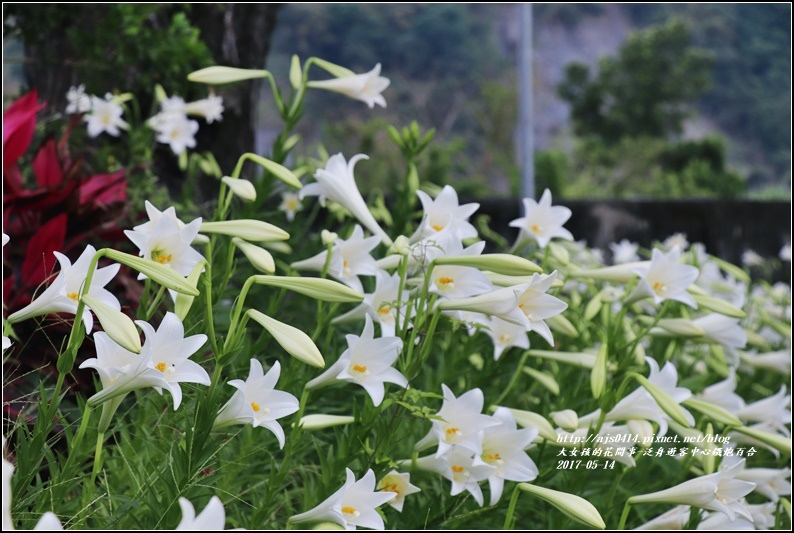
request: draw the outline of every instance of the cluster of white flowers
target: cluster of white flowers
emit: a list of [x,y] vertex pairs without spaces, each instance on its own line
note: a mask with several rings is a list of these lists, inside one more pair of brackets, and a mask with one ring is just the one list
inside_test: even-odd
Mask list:
[[[156,133],[158,142],[169,145],[176,156],[188,148],[195,148],[196,144],[195,136],[199,127],[198,121],[188,119],[188,116],[201,116],[209,123],[221,120],[224,108],[222,96],[211,95],[207,98],[188,103],[178,96],[174,96],[162,99],[160,103],[160,112],[146,122]],[[104,99],[86,94],[84,85],[69,88],[67,95],[68,104],[66,108],[66,114],[83,114],[89,136],[93,138],[105,133],[116,137],[120,135],[120,129],[129,129],[129,124],[122,119],[124,109],[122,105],[126,98],[107,94]]]

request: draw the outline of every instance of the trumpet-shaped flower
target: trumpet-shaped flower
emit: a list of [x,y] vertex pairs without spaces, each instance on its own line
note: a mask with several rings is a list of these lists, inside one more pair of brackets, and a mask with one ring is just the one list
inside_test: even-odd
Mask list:
[[[174,213],[167,211],[156,214],[156,222],[153,220],[133,230],[125,230],[125,234],[140,250],[140,256],[170,267],[183,276],[188,276],[197,263],[205,258],[190,246],[192,242],[196,237],[201,227],[201,219],[197,218],[190,223],[180,227]],[[144,279],[142,273],[138,279]],[[142,232],[139,228],[145,228]]]
[[748,404],[741,409],[736,414],[742,420],[748,422],[762,422],[769,423],[777,429],[787,432],[785,426],[791,423],[791,413],[790,409],[791,399],[790,395],[786,394],[786,388],[784,384],[776,394]]
[[538,202],[530,198],[523,199],[524,209],[524,217],[512,221],[509,225],[521,229],[518,239],[519,243],[527,239],[535,240],[541,248],[545,248],[552,239],[556,237],[572,241],[573,237],[571,233],[562,227],[572,214],[569,208],[561,206],[551,206],[552,198],[550,190],[546,189]]
[[444,401],[437,415],[442,420],[433,420],[431,430],[421,441],[416,444],[415,448],[420,451],[437,443],[438,448],[434,457],[439,458],[450,452],[452,448],[468,450],[470,454],[482,455],[483,429],[502,424],[501,420],[488,415],[481,414],[484,402],[483,392],[478,388],[473,389],[456,398],[452,392],[446,385],[442,384]]
[[[381,330],[381,337],[395,337],[396,321],[398,314],[404,315],[410,291],[404,289],[399,296],[400,277],[397,273],[390,275],[382,270],[378,270],[376,277],[376,286],[373,293],[365,295],[364,300],[361,304],[349,312],[334,319],[332,323],[340,322],[346,320],[360,318],[368,315],[380,324]],[[396,304],[399,299],[401,307],[397,308]]]
[[184,327],[181,320],[172,312],[167,312],[161,323],[160,328],[156,331],[149,323],[142,321],[135,321],[144,332],[146,338],[143,350],[146,350],[150,357],[149,368],[161,373],[164,385],[155,386],[156,391],[162,393],[161,388],[168,389],[174,400],[174,409],[178,409],[182,398],[180,382],[197,383],[209,386],[211,382],[209,375],[199,364],[188,359],[192,355],[198,351],[207,341],[207,335],[199,334],[188,337],[184,337]]
[[275,390],[275,386],[280,376],[280,362],[275,362],[272,368],[265,375],[261,363],[253,357],[250,361],[250,372],[247,380],[233,380],[228,383],[238,390],[221,409],[214,423],[215,428],[237,424],[251,424],[255,427],[264,426],[272,432],[278,440],[281,449],[284,445],[285,439],[284,431],[276,420],[296,412],[299,408],[298,400],[293,395],[286,392]]
[[422,490],[410,483],[410,474],[406,473],[400,473],[395,470],[391,470],[378,484],[376,490],[396,493],[395,497],[387,502],[389,505],[399,512],[401,512],[403,508],[405,497],[421,491]]
[[735,370],[731,369],[727,378],[722,381],[706,387],[698,397],[700,399],[707,402],[721,407],[732,413],[738,413],[745,405],[744,400],[734,392],[737,386]]
[[565,303],[552,295],[546,294],[558,276],[556,271],[547,276],[533,275],[529,284],[518,296],[518,307],[526,318],[528,325],[527,330],[538,332],[549,344],[554,345],[552,333],[544,320],[560,314],[569,306]]
[[184,104],[183,111],[186,115],[201,116],[210,124],[216,121],[221,121],[224,109],[222,96],[210,95],[207,98]]
[[196,143],[195,136],[199,128],[198,122],[188,119],[185,115],[176,113],[165,115],[156,120],[150,122],[150,126],[157,132],[157,141],[164,144],[168,144],[175,155],[179,155],[187,148],[196,148]]
[[[379,243],[379,237],[375,236],[365,238],[363,229],[357,224],[348,240],[336,239],[330,252],[331,256],[328,267],[328,274],[359,292],[363,292],[363,287],[358,277],[360,275],[375,276],[378,270],[374,258],[369,254]],[[292,267],[299,270],[307,269],[321,271],[326,263],[329,251],[326,250],[311,258],[293,263]]]
[[475,456],[468,450],[462,447],[455,446],[445,457],[429,456],[417,459],[416,464],[420,469],[436,472],[452,482],[451,495],[454,496],[466,491],[470,493],[481,507],[484,503],[482,491],[478,483],[490,477],[496,469],[495,467],[481,462],[475,462]]
[[494,360],[499,360],[504,351],[512,347],[516,347],[528,349],[530,345],[526,327],[522,325],[509,322],[497,317],[483,317],[479,320],[488,327],[481,330],[490,337],[494,346]]
[[304,209],[301,200],[301,199],[298,193],[286,192],[282,194],[282,201],[278,208],[280,211],[284,212],[289,222],[293,221],[296,213]]
[[346,482],[341,488],[313,509],[290,518],[289,522],[296,523],[328,521],[342,526],[347,530],[355,530],[356,526],[372,529],[380,530],[384,529],[383,520],[376,510],[381,505],[388,502],[398,495],[394,492],[386,491],[375,491],[376,478],[373,471],[369,470],[360,480],[356,481],[354,473],[347,467],[346,472]]
[[500,499],[503,491],[505,480],[521,482],[533,481],[538,476],[538,468],[525,451],[538,435],[538,428],[530,428],[518,430],[515,419],[508,408],[498,407],[493,416],[503,424],[486,428],[483,434],[482,454],[474,462],[482,462],[495,468],[488,476],[491,493],[490,505],[496,505]]
[[[76,314],[82,288],[88,274],[88,270],[96,250],[89,244],[74,264],[64,255],[58,252],[53,252],[61,267],[59,274],[43,293],[27,306],[8,317],[9,322],[14,323],[37,316],[55,313],[63,313]],[[121,306],[116,297],[104,288],[118,272],[120,265],[116,264],[98,269],[94,272],[88,294],[116,310],[120,310]],[[93,325],[93,317],[89,309],[85,306],[82,318],[87,332],[91,332]]]
[[[447,298],[454,299],[464,298],[485,293],[493,289],[493,284],[478,268],[455,265],[438,265],[433,268],[432,275],[432,283],[429,288],[430,291]],[[470,246],[464,250],[458,241],[452,241],[445,251],[445,256],[480,256],[486,243],[481,241]]]
[[83,117],[87,124],[88,135],[93,138],[97,137],[104,132],[116,137],[120,135],[120,129],[128,129],[129,125],[121,118],[123,111],[122,106],[109,99],[104,100],[92,95],[90,98],[91,106],[91,112],[87,114]]
[[385,232],[378,224],[366,204],[356,184],[353,173],[356,163],[362,159],[370,159],[366,154],[360,154],[353,156],[348,163],[340,152],[329,158],[325,168],[317,170],[314,176],[317,181],[304,186],[300,191],[299,195],[301,199],[307,196],[318,196],[321,204],[325,205],[325,200],[329,199],[340,204],[353,214],[366,228],[379,237],[385,244],[390,245],[392,241]]
[[772,501],[777,502],[781,496],[790,496],[792,488],[790,480],[791,476],[791,468],[778,469],[766,468],[753,468],[742,470],[735,478],[756,484],[754,491],[763,495]]
[[727,348],[732,349],[745,347],[747,340],[747,334],[743,328],[739,325],[739,319],[715,313],[712,313],[696,319],[693,322],[696,326],[703,330],[705,338],[714,342],[721,344]]
[[417,191],[424,211],[423,219],[412,240],[415,241],[432,236],[444,230],[448,230],[459,239],[475,238],[478,234],[476,229],[468,220],[479,207],[478,203],[459,205],[458,197],[455,189],[447,184],[434,200],[422,190]]
[[722,512],[731,520],[735,520],[737,516],[752,520],[750,513],[746,507],[740,500],[755,488],[755,483],[734,479],[744,467],[745,460],[741,460],[737,463],[714,473],[689,480],[668,489],[649,494],[631,497],[628,502],[633,504],[644,503],[668,503],[689,505],[709,510]]
[[634,269],[634,273],[640,277],[638,285],[630,299],[635,300],[647,297],[652,297],[657,305],[665,300],[675,300],[697,309],[697,304],[692,296],[687,292],[687,288],[698,278],[699,272],[696,267],[679,263],[681,249],[675,245],[667,254],[657,248],[653,249],[651,263],[646,266],[641,266]]
[[194,507],[190,501],[182,497],[179,498],[179,504],[182,511],[182,519],[176,529],[177,531],[182,530],[188,531],[207,530],[223,530],[225,525],[225,511],[222,502],[217,496],[213,496],[202,512],[196,516]]
[[381,66],[379,62],[370,72],[358,75],[338,77],[334,79],[319,81],[309,81],[308,87],[327,90],[343,94],[351,98],[365,102],[371,110],[376,104],[386,108],[386,102],[381,93],[390,85],[390,79],[380,76]]
[[317,388],[331,383],[338,380],[356,383],[364,387],[371,398],[375,406],[379,406],[385,394],[384,383],[389,382],[404,388],[408,385],[407,379],[396,369],[391,367],[397,359],[403,347],[403,340],[396,337],[374,338],[374,325],[368,314],[365,318],[365,325],[361,336],[347,335],[348,348],[337,361],[321,375],[305,384],[307,389]]
[[73,86],[69,89],[66,96],[68,104],[65,110],[66,114],[72,114],[85,113],[91,109],[91,100],[89,96],[85,94],[85,86],[81,84],[77,87]]

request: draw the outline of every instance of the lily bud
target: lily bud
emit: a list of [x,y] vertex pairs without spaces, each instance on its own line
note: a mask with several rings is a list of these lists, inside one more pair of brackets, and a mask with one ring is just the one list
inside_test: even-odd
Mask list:
[[347,425],[355,422],[355,417],[351,416],[328,415],[322,414],[315,414],[311,415],[305,415],[299,420],[298,425],[307,431],[318,430],[341,425]]
[[682,402],[685,407],[693,409],[700,412],[708,417],[713,421],[728,426],[741,426],[743,425],[740,419],[722,407],[696,398],[690,398]]
[[187,78],[190,81],[212,85],[231,83],[251,79],[261,78],[271,76],[267,70],[245,69],[221,66],[212,66],[190,73]]
[[110,249],[103,249],[102,252],[104,256],[114,261],[124,264],[145,275],[166,288],[174,290],[178,292],[194,296],[198,296],[199,292],[196,288],[190,285],[183,276],[171,268],[157,262]]
[[549,327],[553,330],[571,338],[578,338],[579,332],[568,319],[561,314],[558,314],[545,319]]
[[299,57],[297,55],[293,55],[291,61],[289,76],[290,82],[294,90],[298,90],[302,84],[303,76]]
[[214,233],[235,236],[246,240],[255,242],[274,241],[280,241],[289,239],[289,235],[286,231],[271,224],[262,221],[246,219],[236,220],[214,222],[202,222],[200,231],[206,233]]
[[249,261],[257,270],[268,273],[272,273],[275,272],[275,264],[272,255],[266,250],[237,237],[232,239],[232,243],[241,250]]
[[691,320],[682,318],[676,318],[672,319],[662,319],[658,321],[658,327],[651,330],[652,335],[664,336],[668,333],[678,337],[691,338],[701,337],[705,335],[705,332]]
[[636,276],[634,271],[638,268],[650,266],[650,261],[641,261],[628,263],[607,267],[595,269],[574,270],[568,273],[567,278],[587,278],[606,281],[622,283],[626,283]]
[[324,368],[325,363],[320,352],[314,343],[308,335],[302,331],[290,325],[283,323],[268,316],[254,309],[248,309],[247,315],[264,327],[287,352],[298,360],[315,367]]
[[140,336],[132,320],[126,315],[94,297],[86,295],[80,299],[94,312],[108,336],[125,349],[131,352],[140,353],[142,348],[140,340]]
[[570,262],[570,255],[567,249],[560,245],[552,241],[550,241],[548,245],[549,252],[553,258],[564,266],[567,266]]
[[540,487],[526,483],[519,483],[518,488],[541,498],[555,507],[573,520],[598,529],[605,529],[606,526],[598,510],[588,501],[575,495]]
[[554,395],[559,395],[560,389],[558,382],[554,378],[553,376],[545,372],[539,371],[530,367],[524,367],[523,372],[530,376],[546,388]]
[[569,408],[564,410],[550,413],[551,420],[564,430],[572,432],[578,429],[579,422],[577,413]]
[[690,424],[685,415],[683,410],[678,403],[665,392],[652,383],[642,375],[635,373],[630,373],[648,392],[667,415],[677,423],[685,427],[690,427]]
[[399,235],[395,240],[390,250],[394,253],[404,256],[409,255],[411,252],[411,250],[409,238],[403,235]]
[[694,294],[693,296],[695,301],[701,309],[710,310],[729,317],[742,319],[746,317],[746,313],[740,309],[724,300],[704,295]]
[[499,254],[489,254],[466,256],[453,256],[439,257],[434,260],[434,264],[439,265],[452,265],[473,267],[484,270],[489,270],[495,273],[510,276],[521,276],[530,275],[534,273],[541,273],[542,269],[534,263],[526,259],[514,255],[497,253]]
[[348,303],[357,303],[363,301],[364,295],[343,284],[320,278],[255,275],[255,283],[288,289],[322,301]]
[[590,376],[591,390],[594,398],[596,399],[600,398],[606,384],[607,372],[607,343],[602,343],[600,347]]
[[[191,307],[195,297],[187,294],[178,293],[175,302],[174,311],[180,320],[184,321]],[[205,260],[202,260],[196,264],[186,279],[188,283],[190,283],[192,287],[197,288],[200,276],[204,268]]]
[[591,353],[583,352],[566,352],[546,350],[540,350],[532,349],[527,352],[531,356],[554,360],[565,363],[570,364],[584,368],[591,369],[594,367],[596,360],[596,355]]
[[518,424],[523,427],[528,428],[538,428],[539,436],[548,441],[553,442],[557,442],[558,435],[546,418],[534,412],[515,409],[509,409]]
[[228,186],[231,192],[235,195],[246,201],[253,201],[257,199],[256,190],[254,186],[250,181],[243,179],[237,179],[226,176],[221,181]]
[[327,230],[321,230],[321,238],[322,242],[326,247],[330,246],[334,244],[338,238],[338,234]]

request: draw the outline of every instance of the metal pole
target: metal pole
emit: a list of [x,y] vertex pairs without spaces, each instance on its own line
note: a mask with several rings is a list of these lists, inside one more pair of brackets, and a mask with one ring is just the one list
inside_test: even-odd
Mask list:
[[520,150],[522,165],[522,172],[521,193],[523,198],[535,198],[534,161],[533,116],[532,35],[532,3],[525,3],[520,6],[521,35],[519,57],[519,109],[520,115],[519,126]]

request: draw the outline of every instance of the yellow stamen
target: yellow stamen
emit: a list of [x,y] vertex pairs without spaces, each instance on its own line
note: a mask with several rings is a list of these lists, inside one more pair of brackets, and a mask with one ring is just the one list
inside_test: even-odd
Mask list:
[[173,258],[171,254],[167,254],[164,252],[157,250],[152,252],[152,259],[157,262],[161,264],[170,264]]
[[363,373],[367,371],[367,367],[368,366],[355,364],[352,368],[354,372]]
[[659,293],[666,292],[667,289],[666,285],[658,281],[655,281],[652,287],[654,291],[658,294]]
[[464,471],[464,467],[457,465],[453,465],[451,468],[454,473],[461,473]]
[[531,230],[536,233],[540,232],[542,228],[538,225],[537,224],[533,224],[531,227]]
[[499,336],[499,342],[502,344],[508,344],[512,339],[510,335],[506,334],[503,334]]
[[434,230],[439,231],[440,231],[445,227],[442,225],[436,224],[431,226]]
[[496,453],[497,454],[486,454],[486,458],[491,461],[498,460],[502,459],[501,458],[500,454]]
[[453,436],[459,433],[460,431],[460,429],[456,427],[450,427],[445,430],[445,432],[447,435],[448,436]]
[[155,365],[155,367],[156,369],[162,373],[165,373],[167,366],[165,362],[161,362]]
[[255,402],[251,402],[251,406],[254,412],[259,412],[261,409],[260,405]]
[[385,305],[380,308],[377,311],[379,315],[384,315],[389,314],[390,310],[390,307],[386,305]]
[[73,300],[76,301],[79,299],[79,294],[76,292],[70,292],[72,293],[68,293],[67,296],[68,298]]
[[349,514],[352,515],[356,513],[356,509],[354,507],[348,506],[346,506],[342,508],[342,512],[345,514]]

